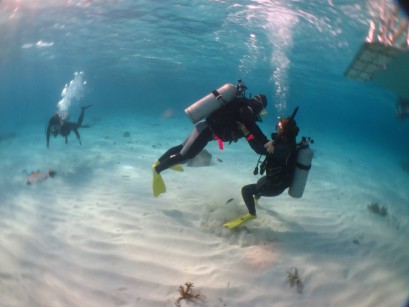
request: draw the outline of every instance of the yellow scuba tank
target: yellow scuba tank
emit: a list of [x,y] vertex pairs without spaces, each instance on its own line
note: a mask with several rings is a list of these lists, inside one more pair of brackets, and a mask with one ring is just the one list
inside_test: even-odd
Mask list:
[[309,138],[303,137],[301,142],[297,151],[297,156],[295,169],[293,179],[288,191],[288,194],[292,197],[297,198],[301,198],[303,194],[306,184],[310,169],[313,156],[313,151],[309,147],[309,143],[313,143],[313,140]]
[[192,122],[194,124],[203,119],[207,117],[212,113],[221,107],[227,104],[236,98],[240,93],[246,89],[245,85],[239,79],[239,85],[226,84],[215,90],[206,96],[197,101],[184,110],[186,114]]

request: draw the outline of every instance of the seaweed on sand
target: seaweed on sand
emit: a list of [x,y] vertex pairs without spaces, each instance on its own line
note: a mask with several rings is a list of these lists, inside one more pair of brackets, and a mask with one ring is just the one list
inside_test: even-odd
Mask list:
[[387,215],[388,213],[388,209],[386,207],[382,206],[381,207],[378,203],[372,202],[371,203],[371,204],[367,206],[368,210],[373,213],[376,214],[377,214],[383,217]]
[[292,269],[287,271],[287,273],[288,281],[291,287],[296,286],[297,290],[298,293],[302,293],[303,288],[303,284],[300,276],[299,276],[297,268],[296,267]]
[[201,293],[194,290],[193,289],[194,286],[192,282],[187,282],[183,285],[180,285],[178,290],[179,290],[180,297],[176,300],[176,306],[179,307],[180,307],[180,302],[183,300],[197,301],[201,300]]

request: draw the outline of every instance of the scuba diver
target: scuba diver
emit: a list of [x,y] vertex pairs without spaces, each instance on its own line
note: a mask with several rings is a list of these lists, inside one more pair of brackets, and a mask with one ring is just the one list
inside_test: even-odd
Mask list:
[[397,118],[402,120],[408,118],[409,116],[409,100],[399,97],[396,102],[395,105]]
[[31,185],[42,182],[49,178],[53,178],[56,176],[56,172],[53,170],[49,169],[45,174],[41,173],[41,171],[39,170],[28,172],[27,173],[28,177],[26,181],[27,186],[28,185]]
[[[256,212],[255,203],[261,196],[270,197],[277,196],[283,193],[286,188],[289,188],[292,182],[296,164],[297,154],[297,147],[296,138],[299,132],[299,129],[294,118],[298,110],[297,106],[292,115],[287,118],[281,118],[276,125],[276,133],[272,133],[273,151],[269,152],[257,140],[244,126],[242,129],[251,148],[257,153],[266,157],[260,168],[260,174],[267,174],[260,178],[256,183],[243,186],[241,192],[244,201],[247,207],[249,213],[239,217],[224,224],[225,227],[233,228],[246,221],[256,218]],[[258,166],[261,156],[254,171],[254,175],[258,175]]]
[[70,122],[66,119],[59,115],[61,114],[56,113],[51,117],[48,123],[46,130],[46,134],[47,148],[49,148],[49,142],[51,134],[55,137],[59,134],[65,138],[65,143],[68,144],[68,137],[71,131],[73,131],[77,138],[81,146],[81,141],[79,131],[78,133],[78,128],[89,128],[89,125],[82,125],[82,123],[84,118],[84,114],[86,109],[93,105],[87,105],[82,107],[81,108],[81,112],[78,119],[76,123],[74,122]]
[[[193,131],[182,144],[171,148],[166,152],[152,165],[153,173],[153,195],[156,197],[162,193],[166,193],[166,187],[160,173],[169,168],[178,171],[183,171],[181,164],[193,158],[203,150],[210,141],[215,140],[219,141],[219,148],[223,150],[223,142],[235,142],[244,136],[240,126],[244,126],[253,136],[256,141],[264,146],[265,150],[269,152],[273,150],[272,144],[263,133],[256,122],[262,122],[260,114],[266,114],[265,109],[267,105],[267,99],[265,95],[259,94],[250,99],[241,94],[236,97],[222,107],[214,111],[209,115],[196,123]],[[240,79],[240,86],[246,88]],[[218,94],[220,99],[220,94],[214,91],[214,95]]]

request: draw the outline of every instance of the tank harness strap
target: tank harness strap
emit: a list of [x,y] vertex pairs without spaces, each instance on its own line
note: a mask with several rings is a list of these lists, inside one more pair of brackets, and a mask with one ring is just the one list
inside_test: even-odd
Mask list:
[[215,97],[221,104],[223,106],[227,104],[227,103],[222,96],[217,90],[213,90],[215,91],[212,91],[212,93]]
[[300,163],[298,162],[297,161],[296,166],[297,168],[308,171],[311,169],[311,165],[307,165],[309,166]]

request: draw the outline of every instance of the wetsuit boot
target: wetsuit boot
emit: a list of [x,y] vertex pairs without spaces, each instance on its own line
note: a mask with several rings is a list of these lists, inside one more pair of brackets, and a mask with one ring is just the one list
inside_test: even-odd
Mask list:
[[[181,144],[170,149],[161,156],[158,161],[155,162],[155,167],[159,164],[165,161],[171,157],[171,156],[179,154],[183,147],[183,145]],[[183,165],[176,164],[175,165],[168,167],[171,169],[175,171],[183,172],[184,170],[182,166]]]
[[[164,159],[161,161],[155,166],[154,167],[155,170],[158,174],[164,170],[171,168],[175,170],[175,166],[179,164],[184,162],[186,159],[179,153],[172,155],[168,158]],[[183,170],[184,169],[180,170],[183,171]]]
[[172,168],[175,170],[183,171],[183,167],[182,169],[180,165],[181,170],[175,168],[178,164],[184,161],[185,159],[180,153],[173,155],[166,159],[163,159],[162,162],[157,161],[152,165],[153,177],[153,195],[156,197],[160,195],[161,194],[166,192],[166,187],[162,177],[160,174],[163,170],[170,168]]

